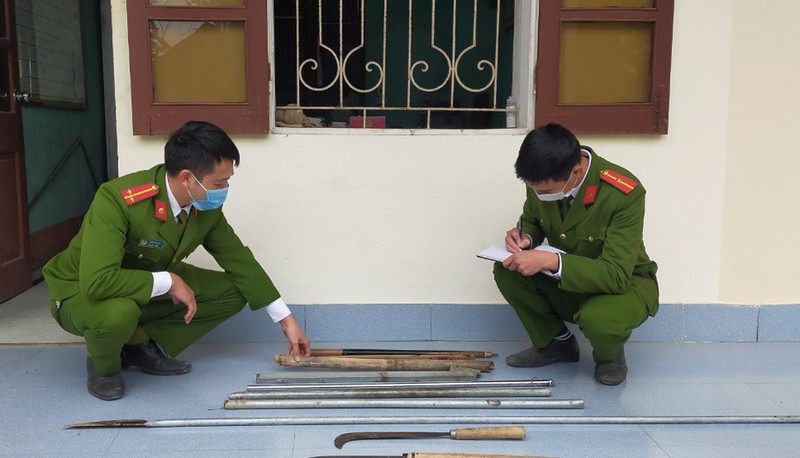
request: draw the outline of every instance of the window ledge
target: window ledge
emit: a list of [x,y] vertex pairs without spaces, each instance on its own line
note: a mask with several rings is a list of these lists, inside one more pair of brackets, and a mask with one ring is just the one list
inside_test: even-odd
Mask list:
[[524,128],[498,129],[385,129],[363,128],[305,128],[283,127],[274,127],[271,133],[277,135],[355,135],[380,136],[433,136],[476,135],[521,136],[527,134],[528,130]]

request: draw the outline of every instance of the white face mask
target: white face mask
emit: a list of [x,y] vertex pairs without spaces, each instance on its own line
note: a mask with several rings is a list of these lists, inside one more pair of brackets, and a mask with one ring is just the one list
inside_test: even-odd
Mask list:
[[547,202],[552,202],[559,201],[565,198],[567,195],[565,191],[569,182],[569,178],[565,183],[565,184],[561,191],[557,192],[558,193],[542,194],[536,193],[535,189],[534,192],[536,194],[540,201]]

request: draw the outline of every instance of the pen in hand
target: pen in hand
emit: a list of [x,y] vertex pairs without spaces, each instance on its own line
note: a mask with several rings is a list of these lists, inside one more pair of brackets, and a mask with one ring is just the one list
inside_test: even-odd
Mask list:
[[519,238],[520,242],[518,243],[521,243],[523,239],[522,219],[522,216],[520,216],[517,225]]

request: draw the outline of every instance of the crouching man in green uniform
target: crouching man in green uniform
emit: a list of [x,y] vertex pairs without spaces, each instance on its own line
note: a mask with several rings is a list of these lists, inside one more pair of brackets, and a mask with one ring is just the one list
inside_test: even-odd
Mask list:
[[[529,133],[522,143],[515,166],[517,176],[527,185],[527,195],[519,225],[508,231],[505,240],[506,249],[513,253],[503,263],[495,263],[494,274],[499,290],[516,311],[532,341],[533,347],[509,356],[505,361],[511,366],[538,367],[557,362],[575,362],[579,360],[579,346],[564,322],[576,323],[592,345],[596,381],[606,385],[617,385],[626,379],[627,369],[623,347],[634,329],[658,311],[657,265],[647,255],[643,241],[643,229],[645,210],[645,189],[629,171],[600,157],[589,148],[581,145],[571,132],[558,124],[548,124]],[[540,246],[546,239],[550,246]]]
[[[216,126],[203,122],[188,122],[171,136],[165,145],[165,163],[109,181],[100,187],[83,221],[80,231],[67,248],[48,262],[42,271],[50,291],[52,315],[64,330],[85,338],[88,354],[86,362],[88,392],[103,400],[120,399],[124,394],[125,383],[120,375],[121,369],[133,366],[146,373],[158,375],[177,375],[189,372],[192,364],[172,358],[202,336],[249,304],[251,309],[265,308],[272,321],[279,322],[288,342],[287,354],[310,355],[309,339],[294,318],[267,274],[228,224],[221,208],[227,193],[230,179],[239,161],[239,152],[227,134]],[[224,271],[207,270],[181,262],[202,244]]]

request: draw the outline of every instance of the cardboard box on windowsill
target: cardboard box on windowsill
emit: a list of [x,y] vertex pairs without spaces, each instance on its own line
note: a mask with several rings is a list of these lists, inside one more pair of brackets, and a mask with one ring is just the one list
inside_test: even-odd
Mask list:
[[354,128],[386,128],[386,120],[385,116],[367,116],[366,118],[361,116],[351,116],[349,120],[349,127]]

